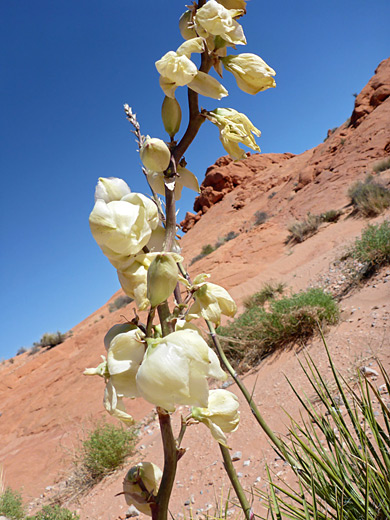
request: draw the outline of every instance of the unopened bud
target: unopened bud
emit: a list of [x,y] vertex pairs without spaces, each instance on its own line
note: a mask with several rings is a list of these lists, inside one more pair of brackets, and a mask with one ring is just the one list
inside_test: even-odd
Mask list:
[[170,161],[171,154],[165,142],[160,139],[156,138],[150,138],[148,135],[140,149],[140,157],[143,163],[146,168],[152,171],[159,172],[163,172],[168,168]]
[[173,138],[180,128],[181,120],[182,115],[180,105],[176,99],[165,96],[162,106],[161,113],[164,127],[169,136]]
[[147,277],[147,295],[152,307],[155,307],[167,299],[173,292],[176,286],[178,278],[178,268],[175,259],[171,253],[163,253],[156,256],[149,267]]

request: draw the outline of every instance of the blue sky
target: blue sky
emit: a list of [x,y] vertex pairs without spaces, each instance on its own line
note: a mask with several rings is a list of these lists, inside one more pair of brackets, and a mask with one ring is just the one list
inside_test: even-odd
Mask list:
[[[134,191],[147,192],[130,126],[124,117],[123,104],[128,103],[138,115],[144,134],[166,139],[159,113],[163,98],[154,62],[169,50],[175,50],[182,43],[177,22],[185,7],[182,1],[132,0],[2,0],[0,6],[0,82],[1,260],[1,314],[0,359],[13,356],[20,347],[28,347],[46,331],[67,331],[103,304],[119,287],[115,271],[99,250],[89,231],[88,216],[93,206],[93,193],[98,177],[118,176],[125,179]],[[377,0],[374,5],[362,0],[278,2],[249,0],[247,16],[241,20],[249,44],[232,53],[251,52],[259,55],[276,70],[277,87],[253,97],[240,91],[231,76],[225,72],[223,82],[230,96],[219,102],[201,97],[201,105],[209,110],[223,105],[245,112],[262,132],[259,144],[263,152],[302,152],[322,142],[328,129],[340,125],[349,117],[353,107],[353,95],[367,83],[380,61],[388,57],[390,46],[388,27],[390,8],[389,0]],[[206,123],[186,157],[189,169],[202,180],[206,168],[224,153],[215,127]],[[179,204],[180,220],[193,205],[193,194],[188,191]],[[185,87],[178,92],[178,101],[185,102]]]

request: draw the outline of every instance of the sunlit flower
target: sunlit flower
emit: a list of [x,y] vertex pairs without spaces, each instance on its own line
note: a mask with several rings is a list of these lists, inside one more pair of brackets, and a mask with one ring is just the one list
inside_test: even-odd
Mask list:
[[96,241],[101,248],[106,247],[115,254],[124,255],[124,256],[136,254],[146,245],[151,235],[152,229],[146,217],[146,211],[144,206],[141,202],[135,204],[121,200],[106,203],[103,199],[98,199],[90,215],[89,220],[91,231]]
[[245,114],[237,112],[236,110],[228,108],[218,108],[208,113],[207,118],[212,122],[218,126],[220,133],[220,139],[223,146],[230,156],[236,160],[246,158],[246,154],[237,144],[241,143],[260,153],[260,149],[255,140],[252,134],[260,136],[262,132],[256,128]]
[[171,412],[175,411],[175,406],[180,404],[207,407],[209,394],[207,378],[211,376],[217,379],[226,380],[226,375],[222,370],[216,355],[199,334],[191,330],[182,330],[169,334],[162,339],[148,340],[148,348],[136,378],[138,389],[140,393],[146,400]]
[[214,0],[209,0],[202,8],[198,9],[194,18],[195,28],[198,34],[206,39],[209,34],[220,37],[231,45],[239,45],[246,44],[246,39],[242,27],[235,19],[237,17],[245,13],[244,11],[239,9],[227,9],[220,3]]
[[125,181],[119,178],[109,177],[111,178],[105,178],[101,177],[98,181],[95,191],[95,201],[98,199],[103,199],[106,203],[117,200],[115,201],[121,200],[122,197],[130,193],[131,191],[129,187]]
[[179,29],[183,39],[188,40],[197,37],[192,18],[192,13],[190,10],[186,10],[181,16],[179,20]]
[[210,430],[214,438],[221,444],[227,447],[227,441],[225,433],[230,433],[238,429],[240,414],[238,410],[239,406],[238,398],[232,393],[223,389],[210,390],[209,396],[209,400],[207,408],[202,408],[196,407],[192,408],[192,417],[196,420],[204,423]]
[[143,332],[136,327],[130,325],[130,331],[128,325],[115,325],[107,334],[105,338],[105,344],[110,344],[107,353],[107,361],[103,355],[103,362],[97,368],[89,368],[84,371],[84,375],[99,375],[106,380],[106,385],[103,402],[106,409],[109,413],[126,423],[131,424],[135,421],[126,411],[122,400],[123,396],[133,398],[139,395],[136,383],[135,377],[144,356],[145,350],[145,345],[142,340],[144,336]]
[[150,253],[146,254],[139,254],[128,260],[127,265],[123,265],[122,268],[117,271],[119,281],[123,290],[127,296],[134,299],[139,310],[145,310],[150,304],[150,303],[147,297],[147,271],[155,255]]
[[[162,476],[162,472],[159,467],[152,463],[148,462],[140,462],[129,470],[123,482],[123,487],[126,503],[129,505],[133,504],[139,511],[151,517],[152,514],[148,499],[150,495],[156,495],[158,491]],[[141,489],[140,484],[141,481],[145,489]]]
[[226,70],[232,72],[237,82],[238,87],[245,92],[251,94],[255,94],[259,92],[277,86],[273,77],[276,74],[274,70],[265,63],[259,56],[249,53],[244,53],[236,56],[228,56],[221,58],[221,60]]
[[208,97],[219,100],[228,95],[228,92],[222,84],[218,80],[206,73],[199,71],[193,79],[188,85],[189,88],[202,95]]
[[201,317],[212,322],[217,325],[219,325],[221,318],[221,313],[229,317],[233,317],[237,311],[237,307],[234,301],[227,291],[221,286],[205,281],[208,277],[208,275],[198,275],[193,282],[192,288],[195,301],[190,308],[186,317],[187,320],[195,319]]

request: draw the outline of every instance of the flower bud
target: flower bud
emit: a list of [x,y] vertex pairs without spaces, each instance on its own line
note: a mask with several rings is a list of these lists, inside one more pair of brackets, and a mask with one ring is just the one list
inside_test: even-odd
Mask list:
[[95,201],[98,199],[103,199],[107,203],[114,201],[119,201],[124,196],[130,193],[131,191],[129,187],[125,181],[119,178],[104,178],[100,177],[98,181],[97,185],[95,189]]
[[179,20],[179,28],[181,35],[183,39],[188,40],[197,37],[197,36],[193,23],[192,18],[192,14],[190,10],[186,10],[181,16]]
[[180,105],[176,99],[171,97],[165,96],[162,106],[161,114],[165,130],[172,139],[180,129],[181,119],[182,115]]
[[156,256],[149,267],[147,277],[147,295],[152,307],[155,307],[167,299],[173,292],[176,286],[178,278],[178,268],[172,254],[168,253],[163,253]]
[[158,172],[163,172],[168,168],[170,161],[171,154],[165,142],[160,139],[156,138],[150,138],[148,135],[140,150],[140,157],[145,167],[150,170]]
[[[162,478],[162,472],[160,468],[154,464],[149,462],[141,462],[129,470],[123,482],[123,487],[126,503],[129,505],[134,504],[139,511],[149,516],[152,514],[148,499],[151,494],[156,495]],[[139,484],[141,481],[146,490],[142,490]]]

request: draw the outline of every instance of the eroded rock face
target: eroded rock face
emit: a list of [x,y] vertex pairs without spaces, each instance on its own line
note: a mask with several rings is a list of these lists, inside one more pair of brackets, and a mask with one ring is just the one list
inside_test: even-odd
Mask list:
[[194,213],[188,212],[181,225],[183,231],[187,232],[214,206],[224,200],[229,193],[234,192],[235,196],[231,206],[234,210],[241,210],[256,194],[267,193],[274,187],[290,181],[293,186],[292,192],[296,193],[313,183],[320,184],[334,182],[343,175],[345,179],[364,173],[364,166],[371,161],[390,153],[390,123],[389,119],[390,87],[390,58],[380,63],[376,70],[375,74],[357,97],[351,119],[336,129],[329,130],[326,140],[316,147],[298,156],[290,153],[278,154],[248,154],[248,158],[236,162],[227,156],[222,157],[207,169],[205,178],[201,186],[201,194],[195,199]]
[[390,84],[389,80],[390,76],[390,58],[381,62],[377,68],[373,77],[356,98],[355,105],[351,118],[351,124],[354,128],[361,124],[365,117],[369,114],[390,96]]

